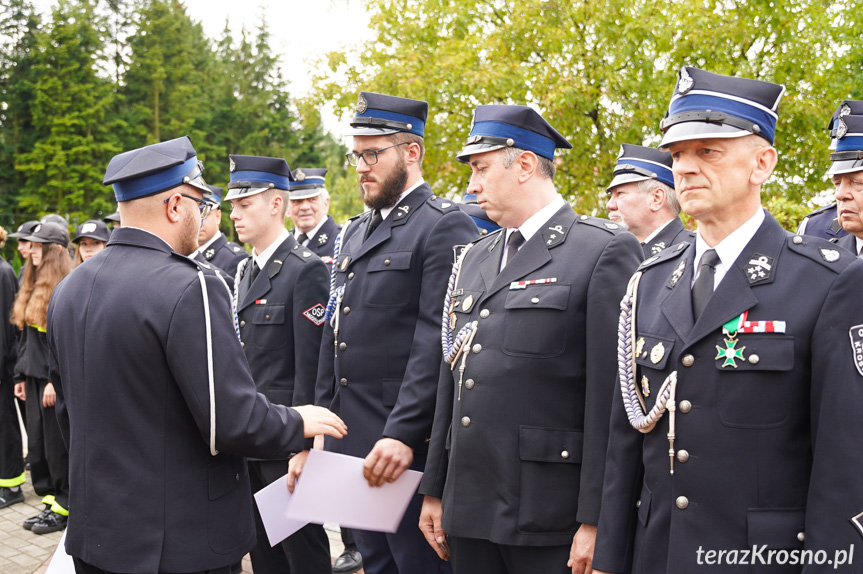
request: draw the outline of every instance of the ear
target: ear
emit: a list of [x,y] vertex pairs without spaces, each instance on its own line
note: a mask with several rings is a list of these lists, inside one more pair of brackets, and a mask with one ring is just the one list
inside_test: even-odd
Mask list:
[[533,152],[525,151],[520,154],[516,160],[516,164],[518,168],[518,179],[519,183],[524,183],[534,176],[538,167],[538,158]]
[[407,150],[405,153],[405,161],[407,165],[418,163],[420,158],[420,146],[416,142],[412,142],[408,144]]
[[776,150],[772,146],[766,145],[754,150],[754,165],[750,177],[750,183],[755,186],[759,186],[766,182],[772,173],[778,161],[778,155]]
[[650,211],[657,212],[661,210],[666,204],[666,190],[659,186],[657,186],[651,190],[651,198],[649,206]]
[[328,211],[330,204],[330,198],[329,196],[325,196],[322,201],[322,205],[325,211]]
[[168,197],[165,201],[165,206],[166,216],[169,222],[174,223],[179,223],[182,219],[182,215],[180,211],[180,203],[183,199],[179,192],[177,192]]
[[281,211],[283,204],[284,200],[280,193],[273,193],[273,201],[271,205],[271,215],[278,215]]

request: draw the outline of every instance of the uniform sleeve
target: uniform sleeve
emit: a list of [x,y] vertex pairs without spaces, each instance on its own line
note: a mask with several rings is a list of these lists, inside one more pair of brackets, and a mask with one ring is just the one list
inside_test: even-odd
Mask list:
[[12,373],[17,356],[17,330],[9,319],[18,287],[17,279],[11,266],[3,265],[0,275],[0,313],[6,318],[2,332],[2,357],[3,361],[0,373],[3,383],[10,382]]
[[[214,275],[206,275],[210,313],[216,421],[216,448],[227,453],[263,459],[283,459],[303,449],[303,424],[300,415],[291,408],[272,404],[262,395],[257,392],[247,361],[236,335],[230,314],[224,311],[230,306],[226,289]],[[202,287],[197,279],[187,287],[177,304],[169,326],[166,346],[169,366],[203,439],[209,443],[210,427],[210,401],[205,322]]]
[[[805,521],[805,547],[816,552],[824,550],[831,559],[841,551],[847,552],[854,546],[860,546],[863,534],[863,451],[860,447],[860,438],[863,434],[863,420],[860,415],[863,404],[863,350],[855,350],[854,343],[863,341],[863,299],[859,293],[863,282],[863,261],[857,259],[840,274],[824,302],[819,318],[813,332],[811,352],[812,360],[811,412],[813,459]],[[823,566],[811,566],[803,572],[823,571]]]
[[452,372],[449,364],[441,360],[439,380],[429,449],[422,479],[419,489],[419,494],[442,498],[448,467],[448,452],[446,448],[446,441],[452,421],[454,393],[454,384]]
[[598,523],[608,440],[609,416],[616,378],[617,367],[616,352],[617,328],[620,304],[629,280],[641,261],[642,249],[636,238],[628,233],[621,233],[612,239],[602,253],[592,271],[587,297],[586,329],[588,333],[586,355],[585,434],[577,518],[579,522],[594,525]]
[[295,361],[295,370],[293,400],[292,405],[314,404],[315,399],[315,390],[320,346],[323,330],[323,314],[326,305],[328,280],[326,266],[321,260],[314,260],[304,264],[299,272],[293,292],[293,315],[292,319]]
[[422,275],[418,317],[412,343],[410,356],[398,397],[384,427],[383,436],[396,439],[416,449],[423,445],[431,430],[438,380],[438,375],[442,354],[440,343],[440,322],[442,307],[453,262],[453,246],[466,244],[477,238],[478,232],[472,220],[457,208],[443,215],[427,235],[422,251]]

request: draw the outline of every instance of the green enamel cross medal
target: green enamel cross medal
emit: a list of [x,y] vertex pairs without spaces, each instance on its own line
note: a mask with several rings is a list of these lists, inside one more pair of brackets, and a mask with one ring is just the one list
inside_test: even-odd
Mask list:
[[746,361],[743,352],[747,347],[735,348],[738,342],[736,338],[743,316],[743,314],[726,323],[722,328],[723,334],[727,337],[724,342],[725,348],[716,345],[717,355],[716,360],[724,359],[722,366],[723,368],[728,366],[737,367],[736,360]]

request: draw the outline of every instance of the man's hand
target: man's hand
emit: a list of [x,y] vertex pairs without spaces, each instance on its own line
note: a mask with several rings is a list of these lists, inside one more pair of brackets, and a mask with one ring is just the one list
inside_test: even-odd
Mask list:
[[297,480],[302,472],[310,451],[305,450],[293,456],[289,461],[288,484],[289,493],[293,493]]
[[347,428],[344,422],[336,415],[326,408],[312,405],[302,405],[304,406],[291,407],[299,413],[302,418],[304,425],[304,438],[310,438],[319,435],[327,435],[336,438],[343,438],[347,433]]
[[23,381],[15,383],[13,391],[14,396],[23,401],[26,401],[25,382]]
[[47,382],[43,392],[42,402],[42,406],[46,408],[55,406],[56,398],[56,393],[53,385],[51,382]]
[[596,533],[597,529],[594,525],[582,524],[574,536],[569,559],[567,566],[571,567],[572,574],[602,574],[597,571],[592,571],[592,560],[594,552]]
[[450,556],[447,541],[447,537],[442,528],[441,522],[442,512],[442,507],[441,500],[437,498],[429,496],[425,496],[421,510],[419,521],[419,527],[429,545],[431,546],[442,560],[448,561]]
[[380,486],[387,482],[395,482],[401,475],[411,464],[413,460],[413,449],[400,441],[390,438],[381,438],[366,457],[363,469],[363,475],[373,487]]

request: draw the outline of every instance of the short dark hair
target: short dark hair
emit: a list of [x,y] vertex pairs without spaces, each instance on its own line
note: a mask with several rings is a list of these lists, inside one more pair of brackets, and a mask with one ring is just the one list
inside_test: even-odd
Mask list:
[[[538,173],[545,178],[553,180],[556,170],[554,162],[548,158],[535,154],[538,160]],[[506,169],[511,168],[518,156],[528,150],[515,147],[506,147],[501,150],[503,153],[503,164]]]

